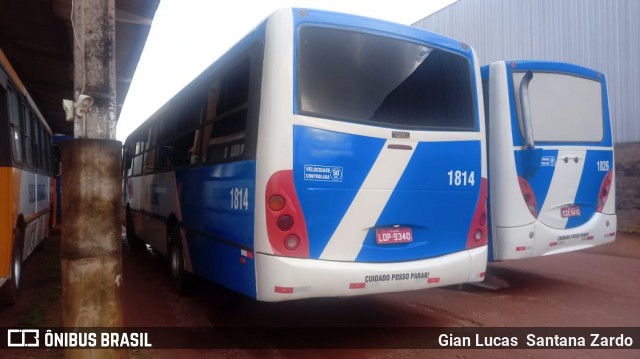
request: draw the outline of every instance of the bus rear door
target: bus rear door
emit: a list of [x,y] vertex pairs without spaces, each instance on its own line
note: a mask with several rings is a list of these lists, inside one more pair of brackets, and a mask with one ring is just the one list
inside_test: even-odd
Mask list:
[[[491,206],[494,228],[492,240],[495,259],[510,259],[566,252],[614,241],[616,227],[613,161],[613,150],[605,79],[603,74],[563,62],[517,62],[492,64],[490,70],[492,79],[484,83],[489,85],[489,147],[491,182]],[[508,99],[509,107],[498,105],[502,98],[503,104]],[[500,93],[501,86],[506,93]]]

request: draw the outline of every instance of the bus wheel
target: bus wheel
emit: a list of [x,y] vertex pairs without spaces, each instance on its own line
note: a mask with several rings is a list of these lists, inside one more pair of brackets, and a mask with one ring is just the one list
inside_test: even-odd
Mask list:
[[176,225],[172,225],[168,232],[170,276],[173,288],[177,293],[184,295],[188,294],[190,288],[189,281],[190,279],[188,273],[185,272],[184,265],[184,261],[182,243],[179,227]]
[[17,302],[20,285],[20,281],[22,272],[22,232],[17,228],[14,232],[14,237],[10,271],[10,277],[8,280],[0,290],[0,304],[5,305],[12,305]]

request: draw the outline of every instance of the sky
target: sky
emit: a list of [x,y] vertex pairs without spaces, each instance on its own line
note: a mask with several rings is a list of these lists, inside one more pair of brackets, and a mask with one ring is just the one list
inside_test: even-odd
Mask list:
[[205,0],[161,0],[155,15],[152,26],[134,76],[117,125],[116,134],[117,139],[123,142],[130,133],[181,89],[249,32],[270,14],[280,8],[293,7],[328,10],[370,17],[410,25],[432,13],[456,1],[454,0],[241,0],[222,1]]

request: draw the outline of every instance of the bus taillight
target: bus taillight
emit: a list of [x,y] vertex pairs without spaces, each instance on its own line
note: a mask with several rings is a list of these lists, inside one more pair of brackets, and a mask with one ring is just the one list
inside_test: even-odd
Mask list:
[[487,193],[488,186],[486,178],[482,178],[481,182],[480,193],[470,228],[468,233],[467,240],[466,249],[470,249],[482,246],[487,245],[488,241],[487,226]]
[[291,216],[287,215],[282,215],[278,217],[277,221],[277,225],[280,230],[285,232],[289,230],[293,227],[294,223],[293,219]]
[[598,199],[596,211],[598,212],[602,212],[607,201],[610,191],[612,180],[613,171],[609,171],[602,181],[598,196]]
[[266,205],[267,231],[269,242],[275,254],[292,257],[309,258],[309,249],[307,229],[306,224],[294,186],[292,170],[283,170],[273,174],[269,180],[266,187]]
[[283,209],[285,204],[284,198],[282,196],[276,195],[272,195],[269,199],[269,208],[274,211],[279,211]]
[[523,198],[528,209],[534,217],[534,218],[538,218],[538,214],[537,201],[535,195],[528,181],[522,177],[519,176],[518,179],[519,185]]
[[285,238],[284,244],[287,249],[291,251],[292,251],[296,250],[299,246],[300,245],[300,241],[299,237],[294,234],[291,234]]

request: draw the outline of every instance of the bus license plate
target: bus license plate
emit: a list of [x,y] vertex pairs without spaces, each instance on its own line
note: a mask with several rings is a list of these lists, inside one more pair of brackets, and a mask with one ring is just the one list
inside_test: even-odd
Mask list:
[[400,227],[396,228],[382,228],[376,229],[376,243],[380,244],[408,243],[413,241],[412,232],[411,228],[407,227]]

